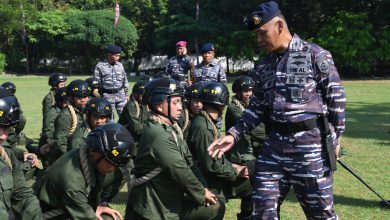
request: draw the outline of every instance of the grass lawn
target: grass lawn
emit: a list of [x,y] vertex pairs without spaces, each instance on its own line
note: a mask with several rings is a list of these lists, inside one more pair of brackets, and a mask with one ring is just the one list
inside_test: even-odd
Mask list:
[[[390,80],[380,80],[376,81],[344,81],[347,98],[347,116],[346,131],[342,138],[342,145],[347,153],[342,159],[361,176],[386,199],[390,199],[390,93]],[[354,177],[340,166],[334,176],[334,193],[335,207],[338,214],[342,219],[390,219],[390,209],[385,210],[379,207],[379,199]],[[14,77],[8,76],[0,76],[0,84],[6,81],[13,81],[17,87],[17,96],[28,121],[24,132],[31,138],[38,138],[42,126],[41,103],[44,96],[48,93],[47,77],[33,76]],[[291,191],[282,207],[281,219],[306,219],[293,193]],[[125,187],[113,201],[113,207],[119,209],[124,215],[127,195]],[[225,219],[235,219],[239,206],[239,200],[231,200],[228,204]],[[70,77],[71,81],[77,77]],[[134,84],[133,80],[130,85]]]

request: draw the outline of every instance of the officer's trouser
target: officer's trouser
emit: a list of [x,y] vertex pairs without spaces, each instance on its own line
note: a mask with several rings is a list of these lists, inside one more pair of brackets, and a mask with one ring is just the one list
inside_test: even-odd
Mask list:
[[[333,206],[332,174],[329,170],[325,155],[325,150],[322,149],[320,132],[317,128],[312,130],[289,135],[282,136],[273,132],[266,140],[263,148],[256,162],[256,175],[252,182],[254,187],[252,199],[254,208],[253,215],[255,219],[278,219],[279,213],[280,199],[285,197],[291,184],[308,220],[309,219],[338,219]],[[289,182],[282,182],[287,180]]]
[[[123,89],[117,93],[112,94],[104,93],[103,94],[103,98],[104,98],[110,103],[113,110],[116,109],[118,115],[119,117],[121,113],[123,109],[123,108],[127,102],[127,98]],[[114,111],[113,112],[114,114]]]

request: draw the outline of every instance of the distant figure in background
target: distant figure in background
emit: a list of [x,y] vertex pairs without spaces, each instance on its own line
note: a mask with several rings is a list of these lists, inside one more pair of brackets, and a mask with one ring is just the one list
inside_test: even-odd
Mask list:
[[172,78],[180,82],[180,87],[181,85],[184,89],[185,86],[189,86],[191,85],[191,81],[189,80],[188,73],[192,74],[193,72],[194,66],[193,62],[189,56],[187,54],[187,42],[185,41],[180,41],[176,43],[176,53],[177,55],[169,59],[169,60],[168,64],[166,68],[166,72],[169,73]]
[[195,66],[194,75],[194,82],[198,82],[200,81],[205,82],[214,81],[221,82],[226,84],[227,82],[226,75],[221,65],[217,63],[215,59],[214,60],[215,54],[215,49],[213,44],[211,43],[206,43],[201,46],[200,51],[201,54],[203,59],[201,63]]
[[102,97],[106,99],[111,103],[112,109],[116,109],[118,115],[120,115],[124,106],[129,99],[128,92],[128,83],[126,73],[123,66],[119,61],[122,48],[116,45],[109,45],[107,48],[108,55],[107,60],[98,63],[95,68],[94,75],[100,82],[101,86]]

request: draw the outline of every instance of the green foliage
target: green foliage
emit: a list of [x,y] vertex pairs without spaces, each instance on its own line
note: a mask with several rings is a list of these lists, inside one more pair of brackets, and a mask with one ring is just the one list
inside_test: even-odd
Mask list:
[[377,39],[378,44],[377,46],[376,53],[378,60],[382,61],[383,62],[389,62],[390,60],[390,55],[389,57],[390,51],[390,28],[388,27],[387,27],[384,29],[378,34]]
[[6,64],[6,58],[5,54],[4,54],[0,52],[0,74],[3,72]]
[[316,41],[322,46],[331,52],[334,57],[334,60],[337,66],[349,71],[347,74],[355,75],[355,72],[362,74],[367,73],[372,69],[375,58],[372,50],[374,46],[375,39],[372,35],[372,30],[373,26],[367,22],[367,14],[363,13],[354,13],[345,11],[341,11],[335,16],[330,18],[328,22],[319,30],[317,39],[313,39]]
[[116,44],[124,48],[126,54],[130,56],[134,51],[137,45],[138,36],[135,27],[129,20],[122,16],[119,21],[118,25],[114,27],[114,12],[107,10],[94,10],[90,11],[69,11],[66,16],[65,20],[70,27],[67,34],[64,37],[64,43],[65,45],[64,50],[68,52],[70,58],[75,56],[82,60],[84,64],[83,72],[90,72],[97,59],[107,55],[103,50],[110,44]]
[[64,12],[60,11],[49,11],[47,12],[39,12],[36,20],[30,20],[26,25],[29,32],[28,38],[29,42],[35,44],[41,41],[51,41],[55,37],[66,34],[70,27],[65,21]]

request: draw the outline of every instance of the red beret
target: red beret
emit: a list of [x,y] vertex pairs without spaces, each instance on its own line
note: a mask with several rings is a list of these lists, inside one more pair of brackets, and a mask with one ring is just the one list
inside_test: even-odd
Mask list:
[[176,43],[176,47],[186,47],[187,43],[186,41],[180,41]]

